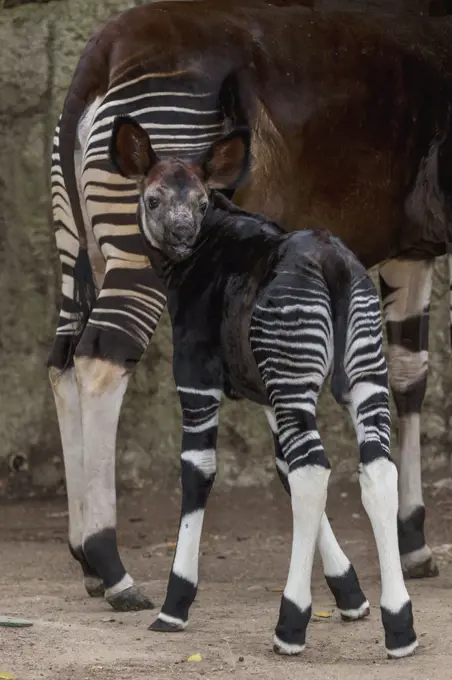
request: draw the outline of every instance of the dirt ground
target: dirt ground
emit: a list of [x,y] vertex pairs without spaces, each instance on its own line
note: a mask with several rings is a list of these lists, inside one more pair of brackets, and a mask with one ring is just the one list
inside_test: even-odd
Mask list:
[[[280,592],[287,576],[291,533],[291,524],[288,501],[277,483],[266,490],[237,490],[213,493],[208,509],[202,543],[201,585],[187,631],[174,635],[163,635],[146,630],[158,611],[117,614],[103,601],[86,597],[77,567],[69,557],[66,545],[66,511],[64,499],[0,505],[0,613],[32,619],[34,627],[26,629],[0,628],[0,673],[9,673],[17,680],[107,680],[125,677],[131,680],[177,678],[222,680],[226,678],[271,680],[308,676],[310,680],[374,680],[417,680],[451,680],[452,669],[452,480],[427,479],[428,537],[442,570],[438,579],[409,582],[408,587],[413,600],[417,632],[422,646],[414,657],[400,661],[386,661],[379,611],[379,576],[374,544],[367,519],[359,502],[359,484],[331,485],[328,510],[339,539],[353,562],[372,606],[371,615],[366,621],[344,625],[334,611],[332,599],[324,583],[318,559],[316,563],[313,586],[313,610],[333,612],[331,619],[313,619],[308,631],[307,648],[301,657],[290,659],[273,655],[270,639],[278,616]],[[126,566],[159,607],[163,601],[172,553],[167,543],[174,540],[178,517],[179,491],[167,496],[145,492],[121,496],[119,504],[119,537]],[[201,654],[202,662],[186,661],[195,652]]]

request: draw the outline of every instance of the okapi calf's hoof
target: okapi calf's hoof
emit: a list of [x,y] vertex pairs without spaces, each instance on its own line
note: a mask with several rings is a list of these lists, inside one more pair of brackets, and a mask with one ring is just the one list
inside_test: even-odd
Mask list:
[[354,567],[350,564],[348,570],[340,576],[325,576],[327,584],[331,591],[335,599],[340,614],[343,621],[348,622],[358,621],[370,615],[370,605],[362,590]]
[[417,638],[413,625],[413,618],[411,601],[407,601],[402,607],[399,612],[394,613],[384,607],[381,607],[381,615],[382,621],[385,631],[385,648],[389,659],[400,659],[412,655],[415,651],[419,644]]
[[148,610],[153,609],[155,605],[152,602],[147,596],[143,594],[137,586],[134,585],[119,593],[113,594],[106,594],[105,598],[112,608],[116,611],[122,612]]
[[311,605],[306,610],[302,610],[293,602],[284,596],[281,602],[279,618],[273,639],[273,651],[277,654],[281,655],[294,656],[303,652],[305,648],[306,630],[311,617],[312,609]]
[[367,599],[361,606],[355,609],[345,610],[340,610],[341,620],[346,623],[349,623],[361,620],[368,617],[370,614],[370,606]]
[[295,656],[299,654],[304,651],[306,645],[289,644],[284,642],[274,635],[273,642],[273,653],[284,656]]
[[166,633],[175,633],[183,631],[186,627],[187,623],[180,619],[166,615],[161,613],[157,619],[150,625],[148,629],[155,632]]

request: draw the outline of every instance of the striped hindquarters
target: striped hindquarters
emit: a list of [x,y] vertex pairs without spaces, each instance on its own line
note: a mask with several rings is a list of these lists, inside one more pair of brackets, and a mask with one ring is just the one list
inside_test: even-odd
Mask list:
[[301,465],[320,463],[325,464],[323,449],[315,422],[316,406],[319,392],[330,369],[333,354],[331,305],[327,287],[320,273],[310,273],[309,277],[282,273],[277,276],[257,302],[253,315],[250,330],[251,347],[277,419],[279,439],[289,471]]

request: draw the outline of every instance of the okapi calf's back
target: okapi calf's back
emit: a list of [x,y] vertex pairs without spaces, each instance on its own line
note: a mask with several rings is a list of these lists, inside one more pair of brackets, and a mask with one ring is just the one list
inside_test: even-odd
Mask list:
[[316,543],[324,517],[330,466],[316,427],[316,406],[319,392],[332,367],[332,390],[336,400],[347,406],[355,426],[360,452],[360,480],[363,504],[371,521],[379,555],[382,582],[381,609],[388,655],[396,659],[412,653],[417,646],[410,599],[404,583],[397,536],[397,470],[389,455],[390,431],[387,367],[383,353],[379,298],[369,275],[351,251],[338,239],[325,230],[313,229],[289,234],[259,215],[244,212],[218,193],[208,191],[240,183],[249,163],[249,132],[238,130],[213,143],[201,163],[158,159],[145,130],[128,116],[115,119],[110,147],[110,158],[121,174],[137,181],[140,193],[138,213],[141,230],[149,246],[150,261],[166,289],[173,331],[173,368],[183,416],[182,459],[182,506],[178,542],[163,608],[151,628],[157,631],[179,631],[187,625],[189,608],[195,598],[198,581],[198,556],[204,511],[216,472],[216,444],[221,394],[234,394],[264,405],[273,433],[279,474],[292,499],[293,535],[291,563],[274,638],[274,650],[291,656],[304,650],[306,630],[311,614],[310,580]]

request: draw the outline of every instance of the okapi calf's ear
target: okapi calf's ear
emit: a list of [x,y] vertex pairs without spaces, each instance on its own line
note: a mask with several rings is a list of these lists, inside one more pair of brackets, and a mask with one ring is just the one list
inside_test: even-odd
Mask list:
[[214,142],[207,153],[203,165],[205,180],[209,188],[220,189],[235,189],[244,178],[249,168],[250,162],[250,152],[251,138],[250,131],[246,128],[238,128],[222,138]]
[[120,174],[124,177],[130,179],[138,180],[146,176],[157,161],[159,160],[155,152],[152,148],[148,134],[137,121],[128,116],[119,116],[114,119],[112,134],[109,147],[109,154],[111,162]]

